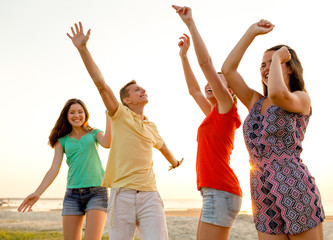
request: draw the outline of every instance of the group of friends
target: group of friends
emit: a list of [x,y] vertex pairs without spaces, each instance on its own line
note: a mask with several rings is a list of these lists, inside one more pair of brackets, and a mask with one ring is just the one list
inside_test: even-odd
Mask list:
[[[197,239],[228,239],[230,230],[240,210],[242,201],[242,192],[237,177],[230,166],[230,158],[233,148],[235,132],[242,124],[237,111],[237,98],[241,101],[250,112],[243,123],[243,134],[250,158],[250,181],[253,216],[259,239],[266,240],[302,239],[323,240],[323,222],[325,217],[320,195],[314,179],[301,159],[302,144],[311,113],[311,101],[304,84],[302,66],[294,50],[286,45],[275,46],[265,51],[260,68],[263,94],[250,88],[238,72],[238,67],[246,50],[257,36],[266,34],[274,30],[274,24],[264,19],[251,25],[227,57],[220,72],[216,72],[208,51],[193,20],[191,8],[187,7],[172,6],[176,11],[189,30],[199,64],[208,83],[202,92],[190,65],[187,55],[190,44],[190,37],[185,34],[180,37],[179,52],[189,93],[206,116],[198,129],[197,138],[198,143],[196,164],[197,180],[197,188],[203,197],[203,203],[197,229]],[[72,240],[81,239],[84,218],[86,217],[85,239],[101,239],[106,219],[110,240],[129,240],[134,238],[135,229],[138,228],[142,240],[169,239],[162,199],[157,190],[153,169],[152,148],[157,148],[171,165],[169,170],[179,167],[184,161],[176,159],[159,134],[155,124],[144,115],[144,108],[148,101],[146,91],[134,80],[126,84],[120,91],[120,103],[106,82],[100,70],[94,61],[87,47],[90,31],[84,32],[81,22],[70,29],[72,34],[67,34],[79,52],[87,70],[98,90],[107,110],[105,132],[88,125],[89,114],[84,103],[78,99],[71,99],[67,101],[49,137],[49,144],[55,151],[52,164],[38,188],[24,200],[17,210],[21,212],[30,211],[32,207],[57,176],[65,153],[69,167],[62,213],[64,239]],[[104,172],[98,153],[98,145],[110,149],[107,165]],[[111,188],[110,197],[106,188]]]

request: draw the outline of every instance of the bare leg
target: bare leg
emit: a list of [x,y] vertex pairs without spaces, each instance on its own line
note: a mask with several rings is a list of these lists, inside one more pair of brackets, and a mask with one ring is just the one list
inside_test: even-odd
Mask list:
[[203,222],[200,220],[199,220],[197,232],[197,240],[210,240],[214,239],[223,240],[228,240],[230,229],[230,227],[223,227],[207,223]]
[[202,212],[201,210],[200,216],[198,222],[196,235],[198,240],[200,238],[197,236],[200,236],[201,224],[201,219],[200,221],[202,213]]
[[284,234],[278,235],[272,235],[260,232],[258,232],[258,239],[261,240],[289,240],[289,239],[288,235]]
[[106,218],[107,214],[106,212],[99,210],[88,210],[87,213],[86,220],[85,235],[84,239],[87,240],[100,240],[102,236],[104,228]]
[[80,216],[77,216],[71,215],[69,216],[63,216],[63,234],[64,240],[81,240],[82,236],[82,228],[84,219],[84,215]]
[[323,232],[323,223],[320,223],[319,225],[314,228],[308,230],[299,234],[294,235],[289,237],[290,240],[322,240],[324,239]]

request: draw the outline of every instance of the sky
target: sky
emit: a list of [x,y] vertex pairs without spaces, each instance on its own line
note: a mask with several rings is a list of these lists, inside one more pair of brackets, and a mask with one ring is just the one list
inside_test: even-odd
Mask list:
[[[163,199],[201,199],[196,187],[195,159],[197,145],[196,140],[197,128],[205,117],[188,93],[179,56],[178,40],[181,35],[189,31],[172,8],[172,4],[191,7],[194,19],[211,55],[216,71],[220,70],[225,58],[250,25],[262,19],[269,19],[276,27],[270,34],[257,37],[244,56],[238,69],[250,87],[262,92],[259,68],[263,52],[270,47],[283,42],[295,49],[303,65],[305,84],[311,98],[313,111],[303,144],[302,158],[315,178],[323,199],[324,207],[333,211],[332,142],[333,130],[330,126],[333,79],[331,73],[333,49],[332,17],[333,1],[275,0],[238,0],[232,1],[210,0],[205,1],[133,0],[110,1],[106,0],[93,1],[83,0],[78,1],[10,0],[0,0],[0,100],[2,133],[0,139],[0,197],[25,197],[36,189],[51,166],[54,150],[47,145],[49,135],[65,102],[71,98],[78,98],[84,101],[90,113],[89,125],[105,130],[105,107],[76,50],[66,34],[74,23],[82,21],[85,31],[92,28],[88,47],[103,74],[106,81],[116,94],[124,84],[134,79],[147,90],[149,101],[144,114],[157,125],[160,134],[177,159],[185,158],[183,165],[178,169],[168,172],[168,163],[157,149],[153,153],[155,174],[159,191]],[[241,127],[236,133],[235,145],[230,164],[239,178],[245,199],[249,199],[249,157],[245,146]],[[67,168],[65,157],[59,175],[42,197],[63,197],[66,185]],[[206,81],[198,65],[192,45],[187,55],[200,85],[204,87]],[[103,166],[106,166],[108,151],[100,146],[99,150]],[[242,121],[247,115],[247,109],[239,102],[238,108]]]

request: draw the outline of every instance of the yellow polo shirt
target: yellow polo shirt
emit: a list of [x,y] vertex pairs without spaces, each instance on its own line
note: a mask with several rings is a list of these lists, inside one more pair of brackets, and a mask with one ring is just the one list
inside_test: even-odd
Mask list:
[[129,188],[141,191],[157,191],[155,177],[153,170],[152,152],[152,148],[160,149],[163,145],[164,141],[158,133],[156,126],[145,117],[145,119],[141,121],[141,116],[132,111],[127,107],[119,103],[119,106],[113,117],[111,115],[112,123],[111,129],[112,137],[110,151],[107,165],[102,185],[106,187],[118,187]]

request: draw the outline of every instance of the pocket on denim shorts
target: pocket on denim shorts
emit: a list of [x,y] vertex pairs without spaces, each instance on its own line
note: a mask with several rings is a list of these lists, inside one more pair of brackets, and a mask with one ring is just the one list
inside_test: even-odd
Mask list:
[[227,203],[229,212],[229,215],[234,216],[232,217],[237,216],[241,208],[242,202],[242,198],[240,196],[230,193],[227,199]]
[[89,194],[87,194],[85,200],[86,200],[85,211],[92,210],[96,210],[107,211],[107,192],[105,188],[103,187],[91,187],[90,190]]
[[202,191],[203,202],[202,211],[202,217],[205,218],[210,218],[208,219],[214,218],[214,201],[215,203],[214,194],[211,192],[204,192]]
[[64,199],[67,198],[73,198],[74,197],[72,193],[72,189],[66,189],[66,190],[65,194]]
[[91,192],[94,196],[95,194],[106,195],[107,197],[107,189],[104,187],[98,186],[100,187],[92,187],[92,190]]

